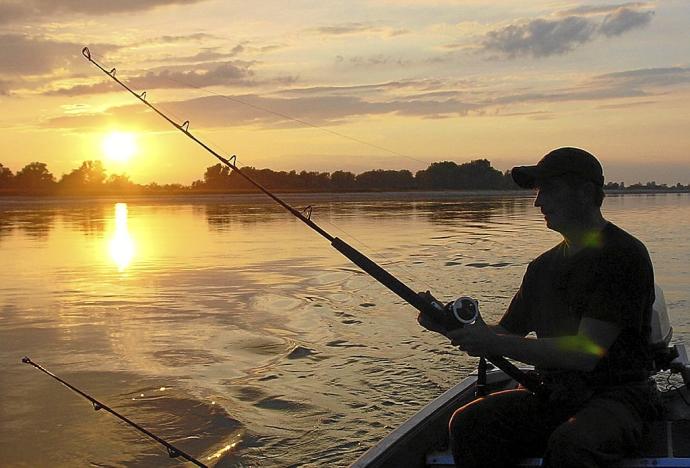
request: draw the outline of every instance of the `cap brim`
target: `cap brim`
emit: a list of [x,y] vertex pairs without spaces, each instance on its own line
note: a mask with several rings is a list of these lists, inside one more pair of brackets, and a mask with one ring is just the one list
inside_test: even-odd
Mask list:
[[541,175],[541,171],[535,166],[519,166],[515,167],[511,170],[511,175],[516,184],[522,188],[530,189],[535,188],[536,179]]
[[533,189],[537,187],[539,180],[563,174],[565,172],[559,171],[554,171],[546,169],[537,165],[531,166],[522,166],[514,167],[511,171],[511,175],[516,184],[522,188]]

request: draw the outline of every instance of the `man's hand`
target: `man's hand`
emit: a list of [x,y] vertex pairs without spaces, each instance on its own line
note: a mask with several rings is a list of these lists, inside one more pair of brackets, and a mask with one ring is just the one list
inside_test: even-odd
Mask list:
[[[442,334],[446,335],[447,331],[445,327],[423,312],[420,312],[417,319],[420,325],[428,330]],[[419,292],[418,295],[430,303],[440,311],[440,313],[443,313],[444,306],[428,291],[424,292]]]
[[484,356],[492,354],[492,349],[496,339],[497,335],[483,320],[479,315],[476,321],[461,328],[449,332],[447,335],[451,340],[451,344],[459,347],[459,349],[466,352],[471,356]]

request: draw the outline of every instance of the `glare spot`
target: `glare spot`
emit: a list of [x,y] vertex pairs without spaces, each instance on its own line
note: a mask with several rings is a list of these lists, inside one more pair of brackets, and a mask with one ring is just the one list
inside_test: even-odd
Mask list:
[[590,231],[585,234],[584,243],[587,247],[591,247],[598,248],[603,244],[602,235],[601,231]]
[[209,460],[213,460],[211,459],[219,458],[224,454],[228,452],[234,448],[239,442],[239,441],[227,444],[217,451],[211,455],[206,458]]
[[102,150],[106,157],[110,160],[123,163],[128,161],[137,151],[137,147],[135,135],[133,133],[121,132],[112,132],[105,136],[102,142]]
[[127,218],[127,203],[117,203],[115,206],[115,232],[110,242],[110,255],[118,267],[118,271],[122,272],[130,263],[134,255],[135,249],[133,240],[128,231]]
[[602,357],[606,354],[606,350],[587,337],[583,336],[574,336],[570,337],[563,337],[558,339],[558,343],[561,349],[567,351],[576,352]]

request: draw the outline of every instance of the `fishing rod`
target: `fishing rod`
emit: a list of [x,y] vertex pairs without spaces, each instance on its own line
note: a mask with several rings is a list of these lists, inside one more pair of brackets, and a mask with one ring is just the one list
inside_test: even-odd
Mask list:
[[105,410],[134,428],[146,435],[160,444],[166,447],[169,456],[172,458],[182,457],[200,467],[207,468],[207,466],[190,455],[154,434],[119,413],[108,406],[82,391],[30,359],[28,356],[22,357],[22,362],[32,366],[56,380],[91,402],[95,411]]
[[[437,303],[422,297],[383,268],[344,241],[331,235],[311,220],[312,209],[310,205],[303,211],[299,211],[274,194],[237,167],[235,154],[229,158],[223,157],[200,140],[189,131],[189,119],[179,124],[166,115],[146,99],[146,91],[139,93],[134,91],[117,77],[115,68],[108,70],[92,58],[89,48],[84,46],[81,54],[90,62],[140,101],[196,143],[255,187],[323,237],[338,251],[368,274],[415,308],[438,323],[447,332],[473,322],[478,317],[479,311],[476,300],[470,298],[462,297],[444,307]],[[535,377],[522,371],[502,356],[485,356],[488,360],[524,387],[537,394],[544,395],[545,389],[541,382]]]

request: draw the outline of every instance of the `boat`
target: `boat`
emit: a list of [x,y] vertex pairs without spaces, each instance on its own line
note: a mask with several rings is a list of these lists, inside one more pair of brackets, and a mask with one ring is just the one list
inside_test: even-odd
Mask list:
[[[648,467],[690,467],[690,363],[685,345],[681,343],[671,344],[672,332],[669,322],[663,293],[657,285],[652,324],[651,346],[654,358],[655,368],[650,374],[660,383],[661,397],[663,412],[658,420],[653,421],[637,452],[614,466],[627,468]],[[351,468],[407,467],[412,468],[449,468],[455,466],[449,446],[448,423],[455,410],[477,398],[477,384],[485,380],[485,391],[492,392],[516,388],[518,384],[499,369],[489,369],[484,372],[478,370],[428,404],[372,447],[352,464]],[[543,463],[540,453],[520,461],[518,467],[540,467]]]

